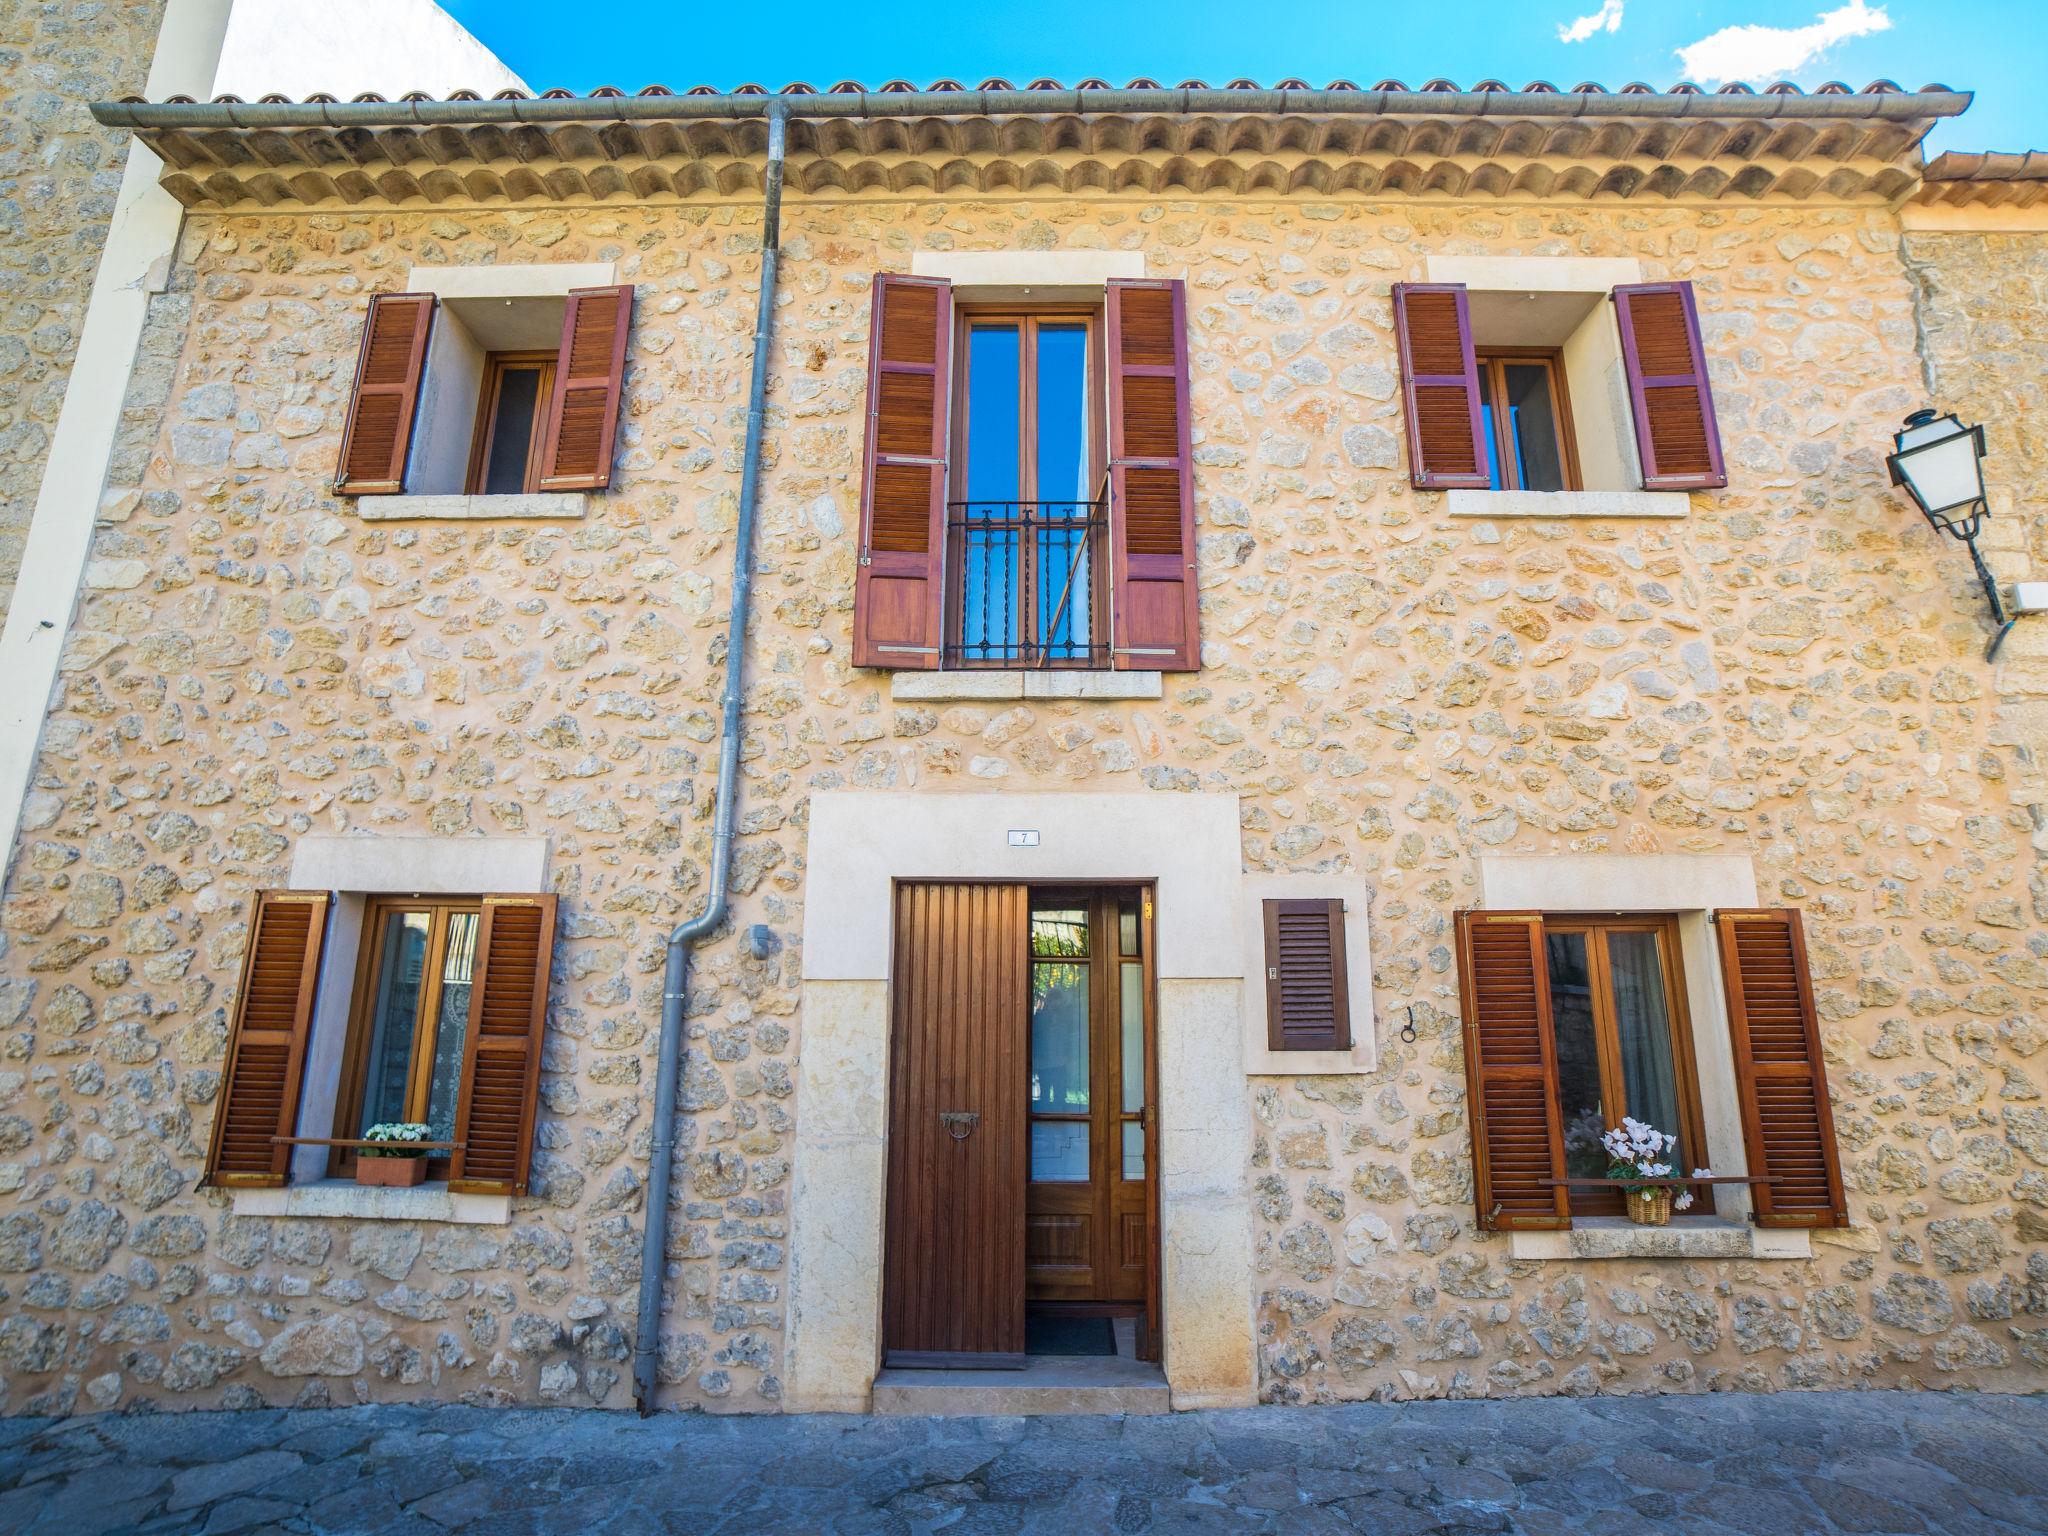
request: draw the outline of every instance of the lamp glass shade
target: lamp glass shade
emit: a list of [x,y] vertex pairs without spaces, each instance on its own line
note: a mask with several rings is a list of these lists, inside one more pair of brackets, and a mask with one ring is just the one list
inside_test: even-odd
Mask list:
[[1894,461],[1897,474],[1926,513],[1938,513],[1981,500],[1984,494],[1981,467],[1981,432],[1965,427],[1951,414],[1932,421],[1913,424],[1897,434]]

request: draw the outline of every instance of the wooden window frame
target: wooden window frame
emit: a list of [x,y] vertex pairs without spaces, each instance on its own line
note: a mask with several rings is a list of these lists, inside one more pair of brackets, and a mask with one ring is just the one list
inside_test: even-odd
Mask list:
[[560,354],[551,350],[492,352],[486,357],[465,485],[466,495],[485,495],[484,487],[505,373],[510,369],[538,367],[540,372],[528,449],[520,494],[536,494],[543,471],[548,421]]
[[[481,941],[482,897],[377,895],[366,901],[336,1108],[336,1137],[350,1139],[359,1132],[367,1082],[368,1054],[375,1024],[375,1006],[381,975],[386,924],[394,913],[425,909],[432,913],[407,1077],[406,1120],[424,1121],[431,1092],[434,1030],[420,1028],[420,1022],[438,1018],[451,915],[466,914],[477,916]],[[331,1177],[354,1177],[357,1148],[330,1148],[329,1173]],[[427,1156],[427,1178],[444,1181],[451,1176],[452,1154],[440,1151]]]
[[[1624,1080],[1605,935],[1615,932],[1650,932],[1657,936],[1670,1029],[1679,1112],[1678,1147],[1670,1154],[1678,1177],[1710,1165],[1696,1056],[1684,984],[1677,917],[1667,914],[1545,913],[1541,919],[1547,965],[1547,939],[1553,934],[1584,933],[1604,1113],[1610,1128],[1625,1115]],[[1619,1189],[1601,1187],[1567,1187],[1571,1216],[1622,1215],[1625,1206]],[[1549,1086],[1563,1124],[1567,1109],[1561,1098],[1561,1081],[1554,1065]],[[1554,1042],[1556,1027],[1554,1004],[1548,1025]]]
[[1491,401],[1493,447],[1501,468],[1502,490],[1521,490],[1509,412],[1501,407],[1505,399],[1505,370],[1508,365],[1534,365],[1546,369],[1559,443],[1559,460],[1564,483],[1560,490],[1576,492],[1582,489],[1575,428],[1561,348],[1529,347],[1474,347],[1475,363],[1482,380],[1482,427],[1488,412],[1485,401]]
[[[1109,476],[1105,383],[1107,372],[1105,305],[1077,302],[1022,306],[1009,303],[978,304],[954,301],[949,439],[943,647],[947,669],[1000,670],[1035,669],[1108,670],[1112,579],[1108,531]],[[963,648],[966,561],[951,527],[953,508],[969,499],[955,494],[969,484],[971,333],[975,327],[1009,323],[1019,326],[1018,502],[1038,502],[1036,446],[1037,408],[1036,332],[1042,324],[1068,325],[1077,320],[1084,322],[1087,375],[1082,392],[1086,411],[1087,481],[1100,505],[1102,525],[1092,530],[1089,559],[1091,601],[1086,656],[1030,660],[976,659],[953,653]],[[1020,555],[1018,613],[1028,613],[1035,559]],[[1036,644],[1019,625],[1019,649],[1028,651]]]

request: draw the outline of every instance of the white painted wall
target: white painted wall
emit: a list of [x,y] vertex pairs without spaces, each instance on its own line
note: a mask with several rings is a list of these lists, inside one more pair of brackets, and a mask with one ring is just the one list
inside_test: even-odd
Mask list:
[[432,0],[237,0],[213,83],[213,94],[234,94],[250,101],[274,92],[298,99],[322,91],[344,100],[367,90],[392,99],[413,90],[439,97],[465,87],[487,96],[504,89],[528,90],[525,82]]

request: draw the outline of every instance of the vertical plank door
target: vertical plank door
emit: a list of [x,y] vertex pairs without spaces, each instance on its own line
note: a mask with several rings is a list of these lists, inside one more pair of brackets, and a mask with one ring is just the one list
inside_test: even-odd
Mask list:
[[1022,1367],[1025,1358],[1024,1265],[1025,1117],[1028,891],[1021,885],[966,883],[903,884],[897,891],[893,968],[887,1211],[884,1252],[884,1360],[889,1366]]

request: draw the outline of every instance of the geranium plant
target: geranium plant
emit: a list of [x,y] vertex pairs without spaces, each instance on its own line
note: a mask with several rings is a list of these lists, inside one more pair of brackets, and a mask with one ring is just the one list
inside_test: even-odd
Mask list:
[[[1676,1175],[1675,1165],[1666,1159],[1677,1146],[1677,1137],[1625,1115],[1620,1126],[1608,1130],[1600,1139],[1611,1161],[1606,1177],[1611,1179],[1652,1181],[1673,1179]],[[1679,1189],[1673,1202],[1673,1209],[1686,1210],[1693,1204],[1694,1198],[1690,1189]],[[1712,1178],[1710,1169],[1695,1168],[1693,1178]],[[1665,1186],[1633,1186],[1629,1192],[1633,1194],[1644,1188]]]
[[364,1134],[364,1141],[380,1144],[361,1148],[361,1155],[371,1157],[394,1157],[413,1158],[425,1156],[428,1149],[417,1144],[427,1141],[431,1133],[429,1125],[413,1122],[395,1122],[374,1124]]

